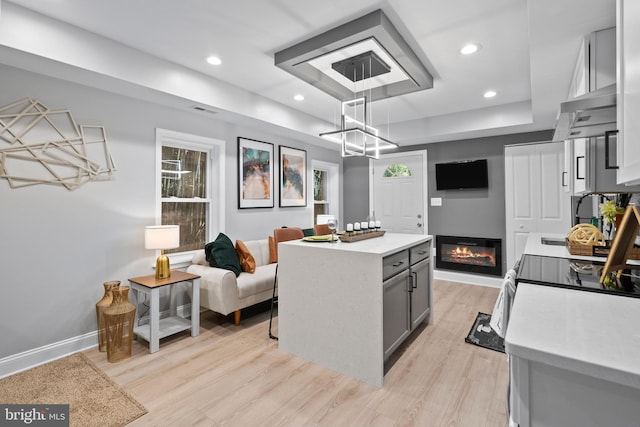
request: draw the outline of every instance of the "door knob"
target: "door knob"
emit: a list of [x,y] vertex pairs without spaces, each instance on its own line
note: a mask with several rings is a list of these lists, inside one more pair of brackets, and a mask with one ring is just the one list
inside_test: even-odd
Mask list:
[[423,224],[421,223],[417,223],[418,228],[419,227],[422,227]]

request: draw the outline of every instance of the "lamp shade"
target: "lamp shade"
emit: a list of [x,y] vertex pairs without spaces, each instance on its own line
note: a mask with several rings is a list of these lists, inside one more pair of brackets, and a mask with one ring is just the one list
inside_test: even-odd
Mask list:
[[145,227],[145,249],[172,249],[180,246],[179,225],[160,225],[156,226],[149,226]]

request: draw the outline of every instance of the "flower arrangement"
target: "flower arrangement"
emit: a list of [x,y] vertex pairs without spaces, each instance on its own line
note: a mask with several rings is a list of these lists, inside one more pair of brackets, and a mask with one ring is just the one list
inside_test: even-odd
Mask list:
[[599,211],[605,222],[610,224],[615,222],[615,218],[617,214],[624,214],[624,207],[618,206],[614,200],[607,200],[600,205]]

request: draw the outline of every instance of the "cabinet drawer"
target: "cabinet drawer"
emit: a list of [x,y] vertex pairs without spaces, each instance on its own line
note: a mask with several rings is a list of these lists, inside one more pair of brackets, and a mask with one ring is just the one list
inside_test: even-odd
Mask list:
[[383,281],[402,271],[409,267],[409,252],[405,250],[383,258]]
[[414,247],[410,248],[410,264],[413,265],[422,260],[430,257],[431,247],[431,242],[425,242],[425,243],[418,245]]

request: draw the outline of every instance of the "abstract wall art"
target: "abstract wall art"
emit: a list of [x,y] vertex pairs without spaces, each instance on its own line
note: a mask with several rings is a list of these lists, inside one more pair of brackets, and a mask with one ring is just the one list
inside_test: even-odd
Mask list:
[[272,208],[274,205],[274,200],[273,191],[274,187],[273,182],[274,151],[273,144],[240,137],[238,137],[238,157],[239,161],[238,168],[238,205],[239,209],[250,208]]
[[77,125],[69,110],[51,110],[39,101],[27,98],[0,108],[0,177],[7,180],[11,188],[17,188],[40,184],[58,185],[72,191],[89,181],[109,179],[116,168],[108,148],[106,133],[103,126]]
[[279,189],[280,198],[279,203],[280,207],[295,207],[306,206],[306,151],[283,146],[279,146],[280,156],[280,191]]

